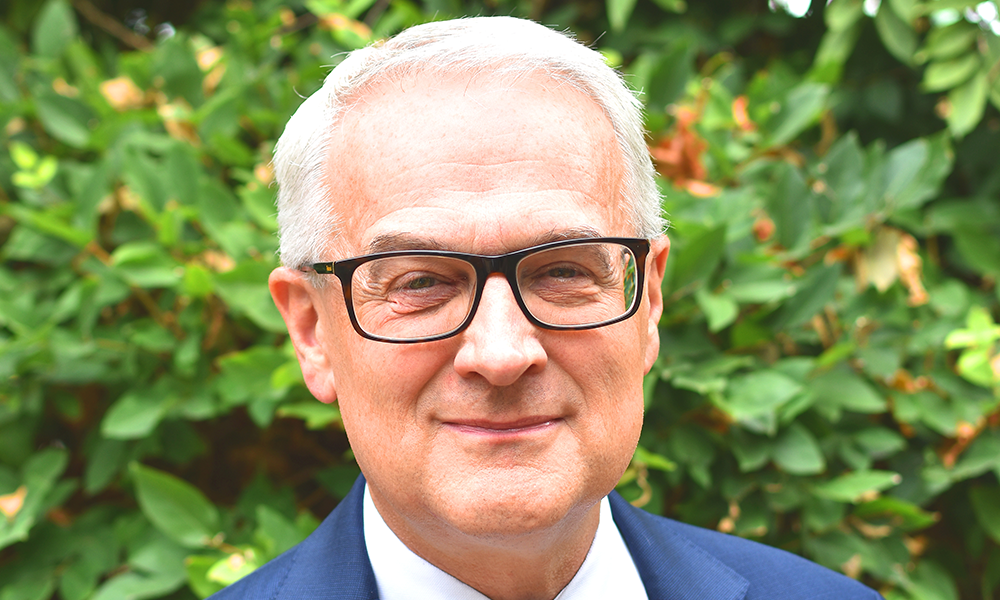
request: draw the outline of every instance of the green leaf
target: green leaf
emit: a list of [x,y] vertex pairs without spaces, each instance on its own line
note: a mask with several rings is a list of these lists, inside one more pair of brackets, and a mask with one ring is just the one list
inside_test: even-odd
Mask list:
[[804,426],[799,423],[795,423],[779,434],[770,451],[774,461],[783,471],[796,475],[811,475],[821,473],[826,467],[825,459],[818,443],[812,433]]
[[917,600],[958,600],[959,596],[956,585],[948,571],[931,559],[923,559],[917,566],[906,587],[908,592]]
[[267,283],[271,267],[268,265],[251,261],[239,264],[236,269],[216,276],[216,291],[235,312],[246,316],[256,324],[266,330],[281,333],[286,332],[285,324],[271,297]]
[[184,35],[175,35],[159,45],[153,59],[153,68],[158,77],[162,78],[164,90],[170,98],[181,96],[193,107],[197,107],[201,105],[204,99],[202,86],[203,74],[197,62],[192,45]]
[[265,551],[265,559],[269,560],[279,555],[305,539],[306,535],[292,522],[288,520],[280,513],[272,508],[265,505],[258,505],[256,509],[257,528],[254,533],[254,539]]
[[607,10],[609,22],[613,31],[622,31],[626,26],[635,6],[636,0],[607,0]]
[[55,580],[54,573],[39,570],[25,574],[11,583],[5,584],[0,591],[0,600],[50,600],[55,587]]
[[[840,81],[845,64],[852,54],[856,46],[857,41],[862,30],[862,25],[858,23],[846,29],[828,29],[821,41],[808,77],[810,81],[821,83],[832,84]],[[861,2],[857,1],[856,5],[861,6]]]
[[40,160],[37,154],[28,144],[14,140],[10,144],[9,151],[12,159],[17,167],[22,170],[34,170]]
[[65,469],[68,462],[68,454],[65,450],[47,449],[32,455],[23,465],[21,483],[25,492],[19,509],[10,517],[5,515],[0,520],[0,549],[17,542],[27,540],[29,533],[47,506],[48,495],[55,485],[57,480]]
[[281,406],[276,412],[277,416],[288,418],[297,418],[305,421],[307,429],[314,430],[326,429],[331,424],[341,422],[341,415],[338,407],[330,404],[325,404],[315,400],[306,400],[297,403]]
[[230,585],[250,574],[260,566],[261,561],[256,552],[251,548],[247,548],[239,552],[232,553],[227,557],[216,562],[209,570],[207,574],[207,579],[224,585]]
[[883,2],[875,18],[876,29],[887,50],[900,61],[907,65],[912,64],[914,54],[917,48],[918,42],[917,34],[910,25],[901,19],[890,7],[887,2]]
[[882,459],[892,455],[906,448],[906,439],[898,433],[890,429],[882,427],[871,427],[855,433],[853,437],[856,443],[869,453],[872,458],[878,459]]
[[824,308],[824,306],[834,298],[841,272],[841,265],[834,265],[815,268],[796,285],[797,293],[784,304],[776,316],[773,325],[777,328],[793,327],[809,320]]
[[43,7],[36,18],[32,32],[32,49],[34,53],[46,58],[58,58],[78,34],[78,26],[72,9],[66,0],[48,0]]
[[137,499],[144,515],[160,532],[183,546],[195,548],[206,546],[219,530],[219,517],[217,509],[193,486],[167,473],[133,462],[130,466],[130,472],[136,487]]
[[976,477],[992,470],[1000,469],[1000,435],[996,434],[991,435],[984,433],[978,437],[964,453],[954,468],[951,475],[952,479],[956,481]]
[[695,298],[699,306],[707,317],[710,331],[717,332],[734,322],[739,314],[739,306],[732,296],[724,292],[719,294],[712,294],[701,288],[695,292]]
[[725,407],[737,420],[751,418],[772,412],[779,406],[783,404],[802,391],[802,386],[792,379],[776,371],[770,370],[762,370],[735,377],[730,380]]
[[848,368],[835,368],[814,378],[809,384],[809,388],[816,396],[816,404],[867,414],[877,414],[885,411],[887,404],[886,399],[872,386],[860,376]]
[[166,399],[157,394],[151,394],[146,391],[133,390],[120,397],[108,411],[101,423],[101,434],[108,439],[122,440],[143,438],[150,434],[160,422],[166,413],[168,406]]
[[43,234],[49,235],[78,247],[86,246],[93,238],[93,233],[79,229],[69,224],[65,220],[49,211],[49,212],[32,210],[20,204],[9,203],[5,205],[0,205],[0,214],[5,213],[17,221]]
[[985,72],[979,71],[968,81],[964,84],[951,90],[948,95],[950,107],[947,117],[948,126],[951,133],[957,137],[962,137],[972,131],[980,122],[984,114],[989,92],[988,76]]
[[775,223],[778,242],[785,248],[791,250],[796,248],[809,230],[812,221],[813,197],[809,191],[802,173],[796,168],[790,165],[782,165],[779,170],[780,175],[773,192],[768,199],[768,210]]
[[210,271],[198,265],[190,264],[184,268],[183,284],[182,288],[185,294],[195,298],[204,298],[211,294],[214,288],[214,282]]
[[885,193],[887,205],[895,205],[900,194],[909,185],[925,166],[929,152],[929,145],[924,139],[916,139],[894,149],[887,157],[885,169],[886,186]]
[[671,287],[676,290],[681,289],[696,282],[701,282],[711,276],[722,257],[725,250],[726,228],[724,224],[696,234],[683,246],[674,262],[670,282]]
[[45,92],[38,95],[35,99],[35,106],[38,113],[38,117],[46,131],[54,138],[76,148],[86,147],[91,137],[90,123],[94,116],[92,112],[86,105],[75,99],[62,96],[52,92]]
[[938,513],[932,513],[925,511],[916,505],[899,498],[885,496],[859,505],[854,511],[854,515],[863,519],[886,518],[894,522],[894,525],[906,531],[914,531],[927,528],[939,521],[942,516]]
[[134,571],[177,578],[183,578],[185,574],[184,562],[189,552],[187,548],[180,546],[166,537],[157,535],[146,543],[134,549],[129,555],[128,564]]
[[964,20],[945,27],[933,29],[927,36],[925,45],[920,54],[920,58],[926,58],[942,60],[952,59],[968,51],[975,42],[980,31],[978,27]]
[[137,286],[146,288],[173,287],[181,281],[183,276],[183,270],[176,260],[172,257],[160,246],[152,242],[142,241],[137,241],[124,244],[116,249],[112,255],[114,270],[130,283]]
[[661,8],[667,11],[680,14],[685,12],[687,9],[687,5],[686,0],[654,0],[655,3]]
[[847,503],[857,503],[862,500],[864,496],[885,490],[898,484],[903,480],[899,474],[887,471],[871,470],[869,471],[857,471],[845,474],[832,480],[816,484],[812,488],[814,493],[825,498]]
[[758,470],[766,464],[771,457],[771,450],[773,443],[769,438],[752,434],[741,429],[733,429],[733,443],[729,446],[738,462],[740,472],[745,473]]
[[110,579],[103,583],[91,600],[139,600],[161,598],[181,588],[184,581],[183,574],[179,579],[176,575],[150,574],[131,572],[125,572]]
[[890,6],[897,16],[905,22],[910,23],[918,16],[917,11],[917,0],[888,0]]
[[828,28],[833,31],[843,31],[852,27],[860,20],[863,15],[863,0],[832,0],[826,4],[824,11],[824,19]]
[[632,460],[642,463],[651,468],[666,472],[672,471],[676,469],[676,463],[663,456],[650,451],[641,446],[637,446]]
[[188,582],[189,586],[199,598],[203,599],[221,590],[225,587],[223,584],[208,580],[208,571],[219,561],[217,555],[195,555],[187,558],[186,563]]
[[276,400],[284,394],[284,389],[276,389],[271,386],[272,373],[287,362],[287,358],[281,350],[264,346],[255,346],[244,351],[231,353],[218,359],[220,374],[215,387],[226,402],[234,405],[261,398]]
[[775,302],[794,295],[797,289],[794,283],[784,280],[775,280],[771,281],[751,281],[734,283],[726,289],[727,295],[737,302],[761,304]]
[[806,129],[817,122],[826,106],[826,102],[830,92],[829,85],[811,82],[804,82],[792,89],[780,104],[779,111],[766,123],[770,133],[762,143],[762,148],[787,144]]
[[119,440],[102,438],[97,443],[88,461],[84,475],[84,489],[89,494],[93,494],[105,488],[114,476],[124,465],[126,444]]
[[1000,486],[992,486],[990,487],[975,487],[970,490],[969,495],[976,518],[987,534],[1000,544]]
[[1000,339],[1000,326],[993,322],[992,317],[987,309],[981,306],[971,306],[966,318],[966,328],[952,331],[945,340],[945,347],[951,349],[969,347],[985,347]]
[[962,56],[953,59],[933,62],[926,69],[921,86],[926,92],[934,92],[952,89],[968,80],[981,69],[982,62],[977,52],[970,52]]

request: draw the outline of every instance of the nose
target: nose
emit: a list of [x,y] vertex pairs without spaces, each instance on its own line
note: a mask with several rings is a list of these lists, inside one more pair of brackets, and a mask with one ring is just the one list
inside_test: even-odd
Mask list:
[[539,329],[530,323],[522,312],[506,279],[500,275],[493,275],[487,279],[476,314],[468,327],[460,336],[460,347],[455,357],[454,366],[457,373],[463,377],[482,377],[493,386],[509,386],[524,374],[532,370],[540,370],[546,365],[547,355],[538,338]]

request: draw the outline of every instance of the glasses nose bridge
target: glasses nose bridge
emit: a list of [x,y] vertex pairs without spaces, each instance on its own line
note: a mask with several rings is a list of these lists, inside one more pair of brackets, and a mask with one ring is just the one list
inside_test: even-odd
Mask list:
[[515,296],[519,300],[519,292],[517,284],[516,268],[521,256],[515,253],[495,256],[480,256],[480,274],[482,281],[481,285],[485,286],[486,279],[493,275],[498,273],[503,275],[510,285]]
[[506,279],[510,287],[515,302],[528,320],[534,323],[534,318],[530,314],[522,299],[517,279],[517,266],[522,257],[519,252],[495,256],[479,256],[479,260],[476,266],[479,273],[480,280],[478,285],[479,291],[476,303],[476,312],[487,282],[488,278],[495,274],[500,274]]

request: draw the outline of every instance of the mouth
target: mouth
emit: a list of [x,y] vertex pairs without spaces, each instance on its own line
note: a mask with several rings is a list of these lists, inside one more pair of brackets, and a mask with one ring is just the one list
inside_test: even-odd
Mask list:
[[552,416],[539,416],[506,421],[482,420],[465,420],[445,421],[444,426],[463,434],[494,437],[513,437],[545,431],[556,426],[562,422],[563,418]]

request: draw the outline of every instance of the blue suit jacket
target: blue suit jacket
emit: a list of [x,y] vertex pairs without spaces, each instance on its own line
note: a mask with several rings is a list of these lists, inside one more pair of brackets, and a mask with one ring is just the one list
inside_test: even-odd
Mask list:
[[[613,517],[633,559],[650,600],[877,600],[881,595],[855,581],[792,554],[754,542],[658,517],[633,507],[615,492],[610,497]],[[211,600],[378,600],[377,588],[364,541],[362,512],[364,479],[359,477],[349,494],[307,539],[235,584],[212,596]]]

